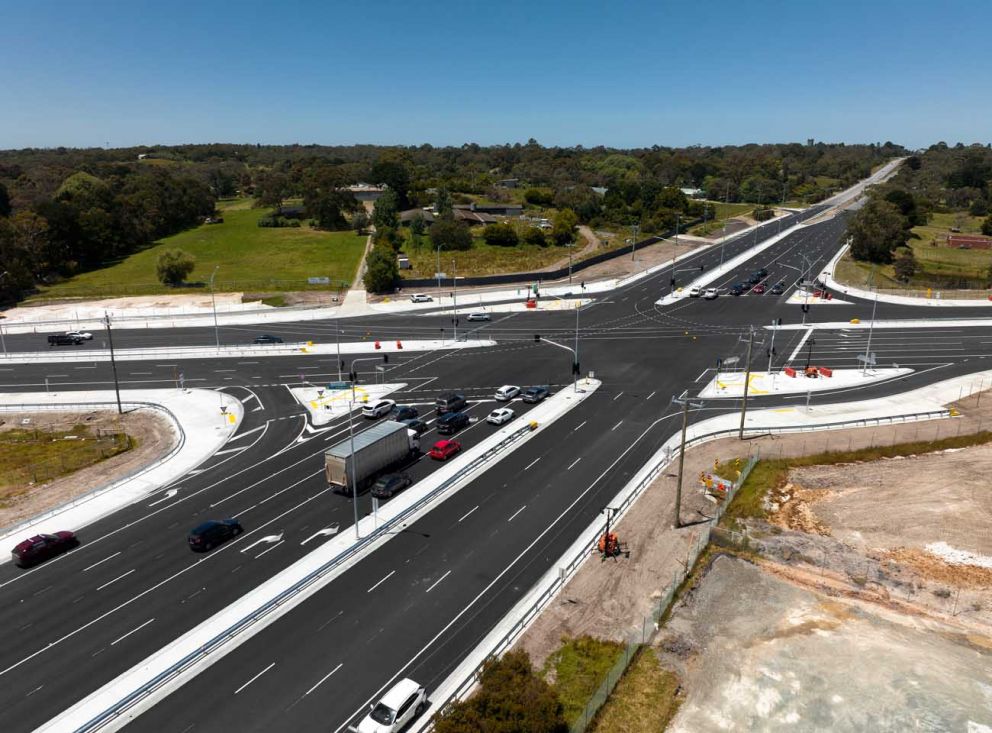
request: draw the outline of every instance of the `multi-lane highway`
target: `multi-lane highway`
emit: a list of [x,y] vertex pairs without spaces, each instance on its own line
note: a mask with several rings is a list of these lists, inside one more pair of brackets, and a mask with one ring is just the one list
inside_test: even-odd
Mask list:
[[[135,730],[312,729],[342,730],[395,677],[412,676],[430,689],[446,676],[591,521],[674,429],[671,396],[704,387],[719,359],[744,358],[746,331],[778,320],[796,325],[805,315],[787,300],[802,273],[817,273],[840,247],[846,221],[842,215],[797,229],[711,284],[723,293],[717,300],[684,299],[667,306],[655,303],[671,289],[669,268],[596,299],[580,311],[580,362],[604,384],[596,393],[298,606],[165,698],[128,727]],[[177,359],[121,362],[121,388],[173,386],[180,370],[188,386],[226,391],[252,406],[226,449],[171,486],[179,491],[170,501],[137,503],[84,529],[80,549],[29,571],[0,567],[0,620],[8,631],[0,655],[0,729],[31,730],[136,664],[308,553],[317,542],[304,542],[322,528],[351,526],[351,499],[327,491],[321,453],[348,433],[344,417],[314,429],[287,387],[338,379],[337,358],[299,354],[279,357]],[[472,415],[482,416],[496,405],[491,395],[501,384],[570,384],[570,354],[534,341],[534,333],[571,343],[576,319],[570,311],[502,314],[473,330],[498,343],[492,348],[403,354],[390,360],[386,381],[408,385],[391,397],[427,411],[440,391],[461,390],[470,398]],[[894,362],[918,370],[905,380],[813,395],[813,402],[860,400],[988,366],[992,327],[941,326],[940,319],[985,315],[981,309],[956,309],[939,313],[927,329],[876,329],[870,346],[882,367]],[[342,340],[433,337],[452,324],[446,314],[360,317],[342,322],[298,322],[260,327],[220,326],[221,343],[245,343],[263,331],[291,340],[333,341],[339,328]],[[0,363],[0,389],[11,391],[103,389],[113,384],[108,362],[61,363],[55,348],[50,363]],[[817,365],[852,368],[867,346],[867,332],[839,329],[817,331],[811,352]],[[214,328],[116,330],[116,348],[215,343]],[[205,518],[238,516],[246,534],[206,555],[194,555],[186,548],[186,532]],[[779,232],[775,221],[757,232],[682,259],[676,267],[714,269]],[[807,323],[868,319],[871,303],[811,304]],[[768,271],[767,282],[786,281],[787,292],[728,296],[726,290],[760,267]],[[780,365],[801,344],[806,330],[778,331],[775,364]],[[45,349],[43,335],[7,335],[9,351]],[[919,318],[919,309],[878,303],[877,319]],[[458,437],[470,447],[494,429],[480,420]],[[712,401],[695,418],[735,409],[734,401]],[[418,481],[436,468],[425,458],[408,469]],[[755,369],[767,366],[766,341],[754,351]],[[99,348],[99,335],[92,343],[60,349]],[[366,496],[358,498],[361,513],[371,510]]]

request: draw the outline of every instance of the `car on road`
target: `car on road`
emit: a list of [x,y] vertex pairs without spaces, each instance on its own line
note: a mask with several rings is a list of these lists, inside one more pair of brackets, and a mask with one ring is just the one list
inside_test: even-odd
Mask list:
[[409,475],[404,473],[391,473],[382,476],[374,483],[370,494],[377,499],[388,499],[393,497],[397,493],[410,486],[413,482]]
[[513,385],[505,385],[497,389],[494,395],[496,400],[505,402],[513,399],[521,393],[520,387]]
[[190,531],[187,539],[190,548],[195,552],[205,552],[244,532],[239,520],[232,518],[220,520],[209,520],[200,524]]
[[427,294],[419,293],[411,295],[411,302],[418,303],[433,302],[433,298]]
[[450,412],[458,412],[464,410],[468,404],[465,396],[459,393],[443,393],[436,400],[435,406],[437,414],[440,415]]
[[773,286],[769,292],[773,295],[780,295],[784,294],[786,288],[786,284],[780,281]]
[[487,416],[486,421],[491,424],[496,425],[501,425],[507,423],[516,416],[513,410],[505,407],[495,409]]
[[80,542],[74,533],[70,531],[60,531],[53,534],[41,534],[24,540],[16,545],[11,552],[12,561],[17,567],[26,568],[45,561],[79,546]]
[[759,275],[761,279],[767,278],[768,274],[768,273],[767,269],[763,268],[761,268],[757,270],[755,274]]
[[432,447],[429,452],[430,457],[436,460],[444,461],[460,451],[462,446],[459,442],[451,440],[438,440]]
[[764,284],[758,283],[752,288],[752,292],[756,294],[764,294],[766,289]]
[[365,405],[362,409],[362,415],[369,419],[376,419],[391,412],[396,405],[395,401],[386,399]]
[[690,289],[688,294],[690,298],[697,298],[702,296],[703,290],[700,286],[694,286]]
[[707,288],[704,293],[703,298],[709,300],[716,299],[718,296],[718,290],[715,288]]
[[549,396],[550,392],[549,388],[545,386],[535,386],[529,388],[523,392],[522,401],[529,403],[539,403]]
[[483,312],[476,312],[468,314],[467,319],[470,322],[487,322],[491,320],[489,313]]
[[738,283],[729,288],[729,294],[735,296],[739,296],[743,294],[750,286],[743,283]]
[[407,426],[407,428],[414,431],[418,436],[430,429],[430,425],[422,419],[416,418],[412,419],[408,419],[399,421]]
[[73,345],[78,345],[82,343],[84,339],[77,335],[73,335],[68,333],[60,333],[56,334],[49,334],[47,338],[48,343],[50,346]]
[[283,339],[279,337],[272,335],[265,334],[254,337],[253,344],[279,344],[284,343]]
[[392,409],[389,414],[390,419],[401,422],[407,420],[419,417],[419,410],[415,406],[407,405],[395,405]]
[[747,285],[753,285],[759,283],[764,278],[759,273],[755,272],[750,275],[746,281]]
[[92,340],[93,338],[92,333],[83,331],[67,331],[65,335],[76,337],[83,340]]
[[470,418],[468,414],[463,412],[456,412],[452,413],[447,413],[436,420],[435,427],[438,433],[444,435],[451,435],[468,426],[470,422]]
[[424,688],[410,678],[399,681],[390,689],[359,723],[357,727],[358,733],[398,733],[422,713],[426,705],[426,693]]

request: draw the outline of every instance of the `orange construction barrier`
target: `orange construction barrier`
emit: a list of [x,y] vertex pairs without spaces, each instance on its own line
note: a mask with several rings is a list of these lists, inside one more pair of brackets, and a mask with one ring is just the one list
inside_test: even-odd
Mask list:
[[790,367],[786,367],[783,371],[786,376],[792,378],[796,376],[796,370]]
[[377,350],[381,349],[381,345],[379,341],[377,340],[376,339],[374,346],[375,349]]
[[824,367],[819,367],[819,371],[821,376],[828,377],[832,377],[832,369]]
[[526,302],[526,308],[527,308],[531,309],[536,308],[536,301],[532,299],[528,299]]
[[398,350],[402,350],[403,348],[402,344],[400,340],[398,340],[397,339],[396,346]]

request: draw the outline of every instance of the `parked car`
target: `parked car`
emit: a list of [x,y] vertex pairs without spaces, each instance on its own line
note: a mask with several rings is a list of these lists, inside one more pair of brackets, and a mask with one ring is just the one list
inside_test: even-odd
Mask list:
[[710,300],[718,298],[718,290],[715,288],[707,288],[704,293],[703,298]]
[[771,288],[770,293],[773,295],[780,295],[784,294],[787,285],[783,282],[778,282]]
[[443,461],[448,459],[453,455],[461,450],[461,443],[451,440],[440,440],[433,445],[429,452],[430,457],[434,459]]
[[514,410],[504,407],[493,410],[486,418],[487,422],[494,425],[501,425],[512,420],[515,416]]
[[469,414],[462,412],[456,412],[454,413],[447,413],[436,420],[435,427],[438,433],[444,435],[451,435],[468,426],[470,422]]
[[419,436],[431,428],[426,422],[418,418],[413,419],[409,419],[398,421],[407,426],[407,428],[414,431]]
[[395,684],[380,700],[361,721],[357,728],[358,733],[396,733],[402,730],[423,712],[426,705],[426,693],[424,688],[411,679],[403,679]]
[[753,285],[759,283],[763,278],[759,273],[755,272],[750,275],[746,281],[747,285]]
[[362,409],[362,415],[369,419],[375,419],[387,414],[392,411],[396,404],[393,400],[384,399],[376,402],[365,405]]
[[529,388],[523,392],[522,401],[529,403],[539,403],[549,396],[550,392],[549,388],[544,386],[535,386]]
[[467,315],[467,320],[471,322],[482,321],[491,321],[490,314],[485,312],[474,312]]
[[91,332],[75,331],[67,331],[65,335],[76,337],[82,340],[92,340],[93,336]]
[[74,533],[70,531],[60,531],[53,534],[42,534],[24,540],[16,545],[11,552],[12,561],[17,567],[26,568],[45,561],[79,546],[80,542]]
[[433,298],[426,294],[419,293],[411,295],[411,302],[416,303],[433,302]]
[[389,414],[390,419],[402,422],[403,421],[419,417],[419,411],[415,406],[405,405],[395,405],[392,409]]
[[282,338],[275,336],[266,334],[264,335],[260,335],[255,337],[253,341],[254,344],[280,344],[284,342]]
[[74,345],[82,344],[83,340],[80,336],[67,333],[61,333],[57,334],[49,334],[47,338],[48,344],[51,346]]
[[497,401],[509,401],[518,396],[521,391],[519,387],[514,385],[505,385],[497,389],[494,396]]
[[457,393],[444,393],[437,398],[436,403],[436,413],[440,415],[450,412],[457,412],[466,408],[468,404],[464,395]]
[[243,529],[239,521],[233,518],[219,520],[209,520],[202,523],[189,532],[188,543],[191,549],[196,552],[205,552],[242,533]]
[[764,294],[766,289],[764,284],[758,283],[752,288],[752,292],[756,294]]
[[397,493],[410,486],[413,482],[409,475],[402,473],[392,473],[381,476],[374,484],[370,492],[372,496],[379,499],[388,499],[393,497]]
[[688,294],[690,298],[697,298],[701,296],[704,290],[699,286],[694,286],[690,289]]

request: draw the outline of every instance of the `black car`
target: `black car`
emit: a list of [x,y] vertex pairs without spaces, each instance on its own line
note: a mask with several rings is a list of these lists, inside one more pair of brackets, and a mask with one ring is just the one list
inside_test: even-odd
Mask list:
[[396,421],[403,421],[419,417],[419,411],[416,407],[407,405],[395,405],[389,414],[389,418]]
[[762,279],[767,277],[768,275],[768,271],[764,268],[759,268],[761,269],[757,270],[755,274],[759,275]]
[[79,546],[80,542],[74,533],[70,531],[60,531],[53,534],[44,534],[35,536],[25,540],[16,545],[12,551],[11,556],[12,561],[17,567],[26,568],[49,559]]
[[757,272],[755,272],[748,277],[747,282],[749,285],[753,285],[759,283],[764,277]]
[[408,429],[413,430],[419,437],[431,427],[426,422],[418,418],[413,419],[400,420],[400,422],[406,425]]
[[522,401],[528,403],[539,403],[549,396],[550,392],[549,388],[545,386],[535,386],[529,388],[522,393]]
[[271,335],[258,335],[253,341],[254,344],[279,344],[284,343],[283,339],[279,337]]
[[729,294],[735,296],[740,296],[749,289],[749,286],[742,283],[738,283],[730,287]]
[[772,287],[770,291],[771,295],[782,295],[785,291],[786,287],[784,282],[779,282]]
[[469,414],[462,412],[446,413],[437,420],[435,426],[439,434],[446,435],[451,435],[466,427],[470,422]]
[[188,535],[188,544],[193,551],[200,552],[205,552],[222,543],[242,533],[243,529],[239,521],[233,518],[219,520],[209,520],[195,527]]
[[394,473],[381,476],[374,484],[371,490],[371,495],[378,499],[388,499],[409,486],[413,483],[412,479],[405,473]]
[[47,339],[50,346],[72,345],[78,345],[82,343],[84,339],[79,334],[62,333],[48,335]]

